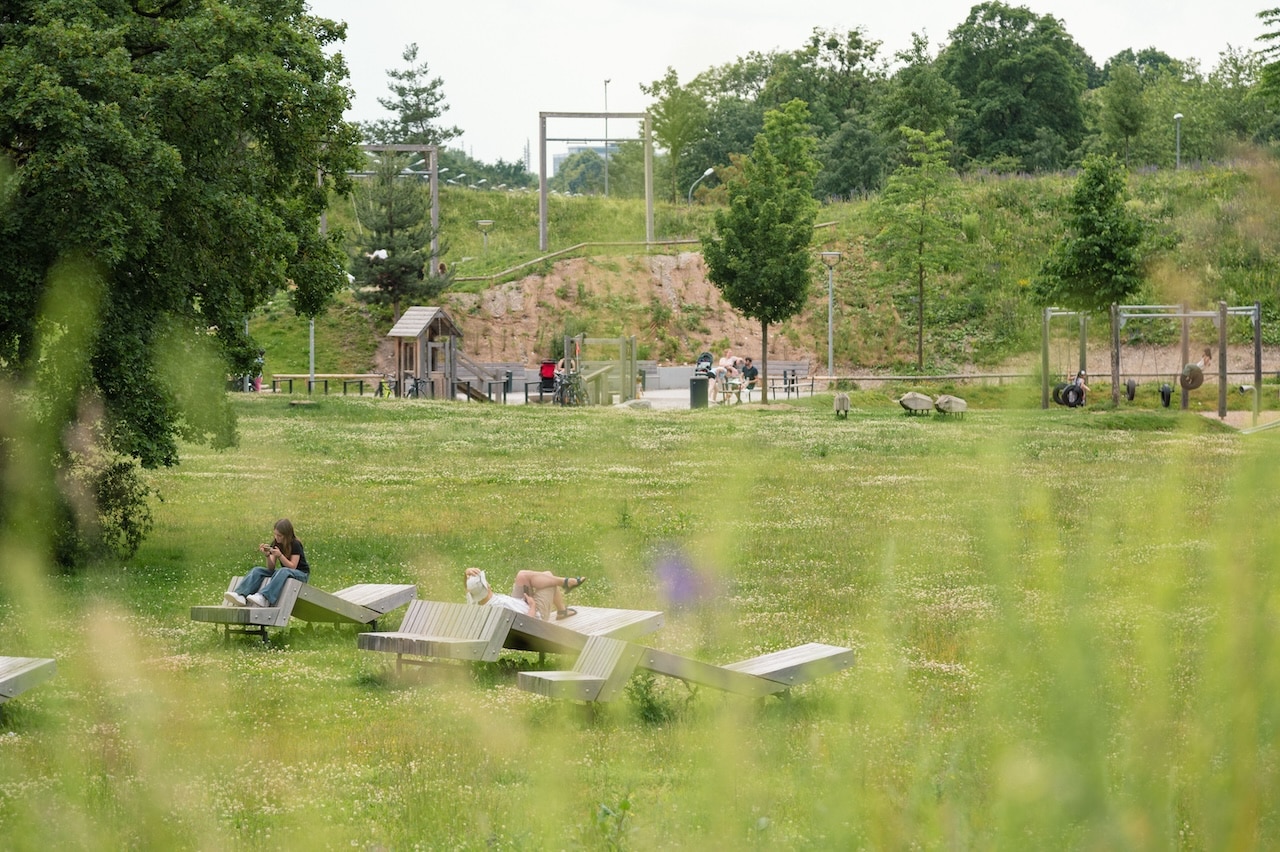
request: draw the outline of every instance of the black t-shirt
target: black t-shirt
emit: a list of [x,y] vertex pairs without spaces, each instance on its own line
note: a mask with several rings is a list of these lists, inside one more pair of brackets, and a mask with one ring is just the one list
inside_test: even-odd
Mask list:
[[745,366],[742,370],[742,377],[748,382],[754,382],[758,377],[759,369],[752,364]]
[[292,552],[298,556],[298,562],[294,570],[297,570],[309,574],[309,565],[307,561],[303,545],[300,540],[293,540]]

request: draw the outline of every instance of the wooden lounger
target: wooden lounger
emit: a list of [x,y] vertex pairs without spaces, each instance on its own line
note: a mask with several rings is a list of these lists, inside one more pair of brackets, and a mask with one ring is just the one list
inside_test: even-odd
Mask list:
[[818,643],[806,644],[724,665],[709,664],[669,652],[645,647],[638,666],[651,671],[680,679],[689,684],[710,687],[737,694],[755,697],[777,694],[821,676],[850,667],[854,662],[854,652],[850,649]]
[[417,657],[485,661],[495,661],[503,647],[516,612],[502,607],[484,606],[417,600],[411,603],[398,631],[391,632],[370,632],[359,634],[358,645],[361,649],[395,653],[398,670],[404,663],[425,664],[426,660],[412,659]]
[[56,663],[54,659],[0,656],[0,704],[53,677],[56,672]]
[[[275,607],[196,606],[191,608],[192,620],[224,625],[227,638],[232,632],[258,634],[267,642],[267,628],[287,626],[291,617],[313,622],[376,625],[378,618],[416,598],[416,586],[409,584],[359,584],[331,593],[292,578],[287,580]],[[233,577],[226,591],[233,591],[242,578]]]
[[633,672],[640,658],[642,649],[638,646],[619,640],[597,635],[589,637],[572,670],[562,671],[518,672],[518,686],[522,689],[558,699],[573,699],[590,702],[606,702],[617,696]]

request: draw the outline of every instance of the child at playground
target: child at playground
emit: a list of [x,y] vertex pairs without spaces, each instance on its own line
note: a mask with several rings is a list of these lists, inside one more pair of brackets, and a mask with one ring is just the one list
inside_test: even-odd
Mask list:
[[[247,606],[274,607],[278,601],[286,581],[291,578],[306,583],[309,578],[309,567],[302,542],[297,539],[290,519],[282,518],[273,526],[272,541],[258,545],[258,549],[266,558],[266,566],[255,567],[246,574],[233,591],[225,592],[223,604],[242,607]],[[263,580],[270,580],[260,591]]]
[[585,577],[567,578],[554,576],[550,571],[537,572],[529,570],[521,570],[517,572],[514,583],[514,590],[520,597],[493,592],[487,581],[485,573],[478,568],[470,567],[465,570],[465,581],[467,600],[470,604],[506,607],[522,614],[537,618],[545,617],[539,611],[538,591],[553,589],[553,603],[557,613],[557,619],[564,619],[576,614],[576,610],[565,606],[563,593],[578,587],[586,581]]

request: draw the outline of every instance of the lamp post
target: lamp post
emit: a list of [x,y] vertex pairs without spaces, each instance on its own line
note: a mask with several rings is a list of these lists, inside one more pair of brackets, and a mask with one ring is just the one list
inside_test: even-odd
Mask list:
[[483,238],[483,247],[487,252],[487,236],[489,228],[493,227],[494,221],[492,220],[477,220],[476,223],[479,228],[482,232]]
[[828,268],[828,376],[834,376],[833,365],[833,309],[834,305],[833,290],[833,273],[834,267],[841,259],[843,253],[836,251],[820,252],[821,259]]
[[609,190],[609,144],[608,121],[608,100],[607,96],[610,79],[604,79],[604,110],[605,114],[604,123],[604,195],[608,198]]
[[688,203],[691,207],[692,199],[692,193],[695,187],[704,179],[714,173],[714,167],[708,167],[703,173],[703,174],[696,179],[691,186],[688,193]]
[[1183,115],[1181,112],[1174,115],[1175,127],[1175,170],[1180,169],[1180,126]]

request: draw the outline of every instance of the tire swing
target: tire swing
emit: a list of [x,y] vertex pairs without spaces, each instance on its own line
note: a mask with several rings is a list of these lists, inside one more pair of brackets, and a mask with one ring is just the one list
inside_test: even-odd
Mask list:
[[1195,390],[1202,386],[1204,379],[1204,368],[1212,362],[1212,349],[1206,347],[1202,358],[1199,362],[1185,365],[1179,378],[1179,385],[1186,390]]
[[1061,403],[1070,408],[1078,407],[1084,403],[1084,390],[1075,383],[1065,385],[1061,392]]

